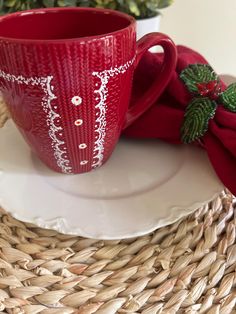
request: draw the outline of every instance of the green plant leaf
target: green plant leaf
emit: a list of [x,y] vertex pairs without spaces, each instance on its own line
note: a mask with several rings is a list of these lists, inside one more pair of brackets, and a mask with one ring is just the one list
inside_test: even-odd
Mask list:
[[158,9],[162,9],[167,7],[171,5],[174,1],[175,0],[159,0],[158,3]]
[[129,1],[129,9],[130,11],[133,15],[138,16],[140,15],[140,11],[138,5],[135,1]]
[[4,0],[0,0],[0,10],[2,10],[4,6]]
[[191,64],[181,72],[180,77],[187,87],[190,92],[196,94],[198,94],[198,88],[197,84],[200,83],[207,83],[211,81],[219,80],[218,76],[216,74],[212,68],[207,64]]
[[6,6],[10,8],[14,7],[17,3],[17,0],[6,0],[5,3]]
[[157,13],[157,3],[154,3],[150,1],[150,3],[149,1],[146,5],[148,10],[152,11],[153,12]]
[[202,98],[194,98],[189,104],[185,113],[184,122],[181,129],[181,137],[183,143],[190,143],[202,137],[206,132],[208,128],[209,120],[213,118],[215,114],[217,106],[216,102],[212,101],[208,98]]
[[102,8],[117,9],[117,5],[116,1],[110,0],[97,0],[96,3],[96,7]]
[[58,6],[62,7],[75,6],[76,6],[76,2],[78,1],[75,0],[58,0],[57,2]]
[[54,7],[55,3],[55,1],[53,0],[43,0],[43,5],[46,7]]
[[158,14],[157,9],[165,7],[171,4],[173,0],[110,0],[0,0],[0,14],[10,13],[16,11],[24,9],[38,8],[43,7],[50,7],[59,6],[63,7],[70,6],[95,7],[110,8],[117,10],[122,11],[129,14],[133,16],[137,19],[147,18],[152,17]]
[[227,89],[219,96],[219,102],[221,102],[227,110],[228,110],[232,112],[236,112],[236,83],[232,83],[234,84],[229,85]]
[[77,2],[77,6],[82,7],[88,7],[92,6],[92,2],[89,0],[78,0]]

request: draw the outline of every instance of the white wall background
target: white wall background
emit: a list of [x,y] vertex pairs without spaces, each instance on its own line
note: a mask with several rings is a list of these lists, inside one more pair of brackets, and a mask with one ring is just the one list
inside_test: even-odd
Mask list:
[[236,0],[175,0],[175,3],[170,7],[162,11],[163,16],[161,24],[161,31],[169,35],[178,44],[183,44],[196,50],[203,54],[214,67],[218,73],[230,74],[236,76]]

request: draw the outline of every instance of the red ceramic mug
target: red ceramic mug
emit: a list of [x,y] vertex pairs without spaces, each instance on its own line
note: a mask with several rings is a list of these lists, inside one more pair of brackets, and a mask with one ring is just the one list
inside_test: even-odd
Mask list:
[[[147,35],[136,43],[136,24],[133,18],[125,14],[111,10],[84,8],[51,8],[20,12],[0,17],[0,87],[13,119],[31,148],[44,163],[54,170],[63,173],[83,173],[100,166],[109,158],[119,138],[121,131],[147,110],[159,96],[167,84],[176,63],[176,48],[170,38],[160,33],[154,33]],[[157,79],[147,92],[129,109],[133,73],[144,53],[154,45],[161,45],[164,50],[164,59],[162,69],[157,75]]]

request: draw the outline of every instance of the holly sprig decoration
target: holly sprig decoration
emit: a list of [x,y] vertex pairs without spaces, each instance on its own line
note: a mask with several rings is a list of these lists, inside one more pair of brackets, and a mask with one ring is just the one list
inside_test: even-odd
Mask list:
[[219,77],[208,64],[191,64],[181,72],[180,77],[189,91],[194,97],[188,105],[185,113],[184,120],[181,130],[181,138],[183,143],[190,143],[200,139],[207,132],[210,119],[214,118],[218,106],[221,105],[227,110],[232,112],[236,112],[236,83],[231,84],[226,90],[222,91],[222,86]]

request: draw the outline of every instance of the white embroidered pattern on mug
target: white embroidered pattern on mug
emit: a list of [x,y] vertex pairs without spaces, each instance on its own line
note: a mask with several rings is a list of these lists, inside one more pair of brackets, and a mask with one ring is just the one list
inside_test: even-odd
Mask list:
[[136,56],[134,56],[131,60],[122,65],[118,67],[113,67],[108,70],[106,70],[99,72],[93,72],[92,75],[98,78],[101,83],[99,88],[94,91],[98,96],[97,98],[99,102],[96,104],[95,109],[96,109],[95,142],[93,154],[93,159],[92,168],[96,168],[101,166],[104,156],[104,142],[106,134],[106,112],[107,106],[106,102],[108,93],[108,89],[107,85],[111,77],[121,74],[125,73],[130,66],[135,62]]
[[[58,166],[62,171],[64,173],[72,173],[72,169],[70,165],[70,161],[64,156],[67,156],[67,150],[65,146],[65,142],[58,138],[58,132],[62,133],[63,129],[61,126],[57,126],[54,121],[57,120],[57,121],[61,119],[61,116],[53,110],[51,103],[52,100],[57,98],[53,92],[53,86],[50,84],[53,78],[52,76],[42,77],[31,77],[27,78],[22,76],[23,75],[17,76],[13,75],[0,70],[0,77],[10,82],[35,86],[40,86],[45,94],[42,99],[41,104],[43,109],[47,115],[47,124],[49,128],[49,136],[53,142],[51,144],[54,151],[54,156]],[[61,147],[63,144],[63,148]]]

